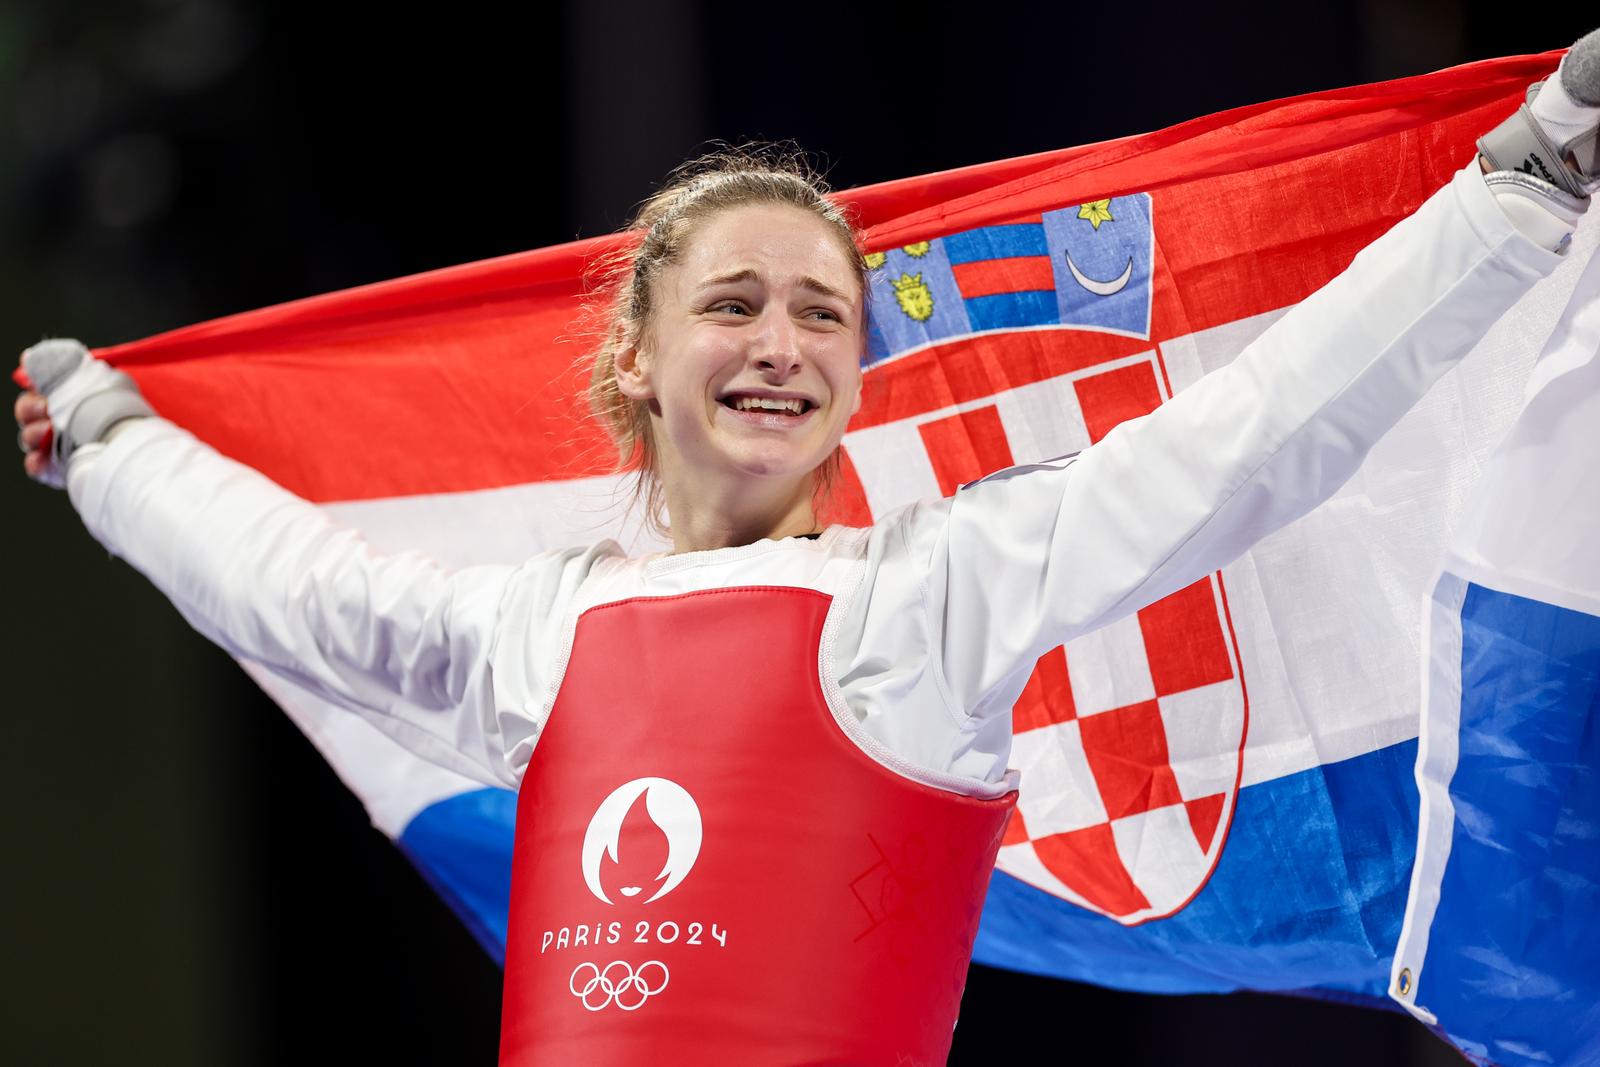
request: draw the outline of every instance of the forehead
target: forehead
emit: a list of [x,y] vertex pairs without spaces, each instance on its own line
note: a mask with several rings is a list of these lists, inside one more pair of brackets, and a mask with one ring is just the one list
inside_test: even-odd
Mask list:
[[689,237],[677,270],[679,284],[691,286],[722,276],[751,269],[769,283],[780,284],[812,276],[845,293],[859,290],[858,272],[842,245],[840,235],[831,225],[802,208],[778,204],[762,204],[726,209],[703,221]]

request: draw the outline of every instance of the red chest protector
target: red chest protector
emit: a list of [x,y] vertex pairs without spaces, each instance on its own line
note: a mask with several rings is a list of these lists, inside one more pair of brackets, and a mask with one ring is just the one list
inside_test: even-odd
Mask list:
[[1013,795],[989,801],[965,797],[908,780],[876,762],[840,731],[819,685],[819,650],[830,597],[809,589],[757,587],[624,601],[592,609],[580,617],[561,689],[520,789],[504,985],[501,1063],[665,1067],[680,1064],[943,1064],[947,1057],[980,910]]

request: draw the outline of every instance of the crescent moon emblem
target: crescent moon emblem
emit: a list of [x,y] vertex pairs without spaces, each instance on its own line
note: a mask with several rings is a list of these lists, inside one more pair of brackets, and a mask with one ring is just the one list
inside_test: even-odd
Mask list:
[[1131,255],[1124,270],[1118,278],[1110,281],[1101,281],[1086,276],[1073,261],[1069,251],[1066,255],[1067,265],[1075,280],[1084,288],[1090,292],[1100,296],[1110,296],[1122,290],[1130,281],[1134,269]]

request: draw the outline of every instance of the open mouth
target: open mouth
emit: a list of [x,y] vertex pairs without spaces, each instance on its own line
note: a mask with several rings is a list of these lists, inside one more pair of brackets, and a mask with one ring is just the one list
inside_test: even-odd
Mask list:
[[719,399],[722,405],[740,413],[796,417],[802,417],[815,407],[814,403],[802,398],[784,398],[762,397],[736,394]]

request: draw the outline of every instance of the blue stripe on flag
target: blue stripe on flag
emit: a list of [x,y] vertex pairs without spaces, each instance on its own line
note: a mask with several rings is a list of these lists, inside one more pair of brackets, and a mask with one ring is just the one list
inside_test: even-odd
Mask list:
[[948,236],[942,241],[950,264],[962,264],[976,261],[1019,257],[1048,256],[1050,252],[1042,223],[1024,223],[985,227]]
[[1023,291],[970,298],[966,299],[967,313],[974,330],[988,330],[1057,323],[1057,294],[1053,291]]
[[[992,882],[974,959],[996,966],[1154,993],[1220,992],[1243,988],[1339,990],[1381,998],[1409,882],[1417,803],[1413,775],[1415,741],[1243,789],[1226,848],[1212,879],[1188,907],[1171,917],[1128,929],[998,872]],[[497,962],[503,962],[516,794],[487,788],[450,798],[422,811],[400,836],[401,847]]]
[[1224,992],[1239,989],[1304,989],[1312,986],[1382,997],[1409,887],[1418,802],[1414,774],[1415,740],[1242,789],[1225,850],[1211,879],[1188,906],[1171,917],[1127,928],[999,872],[992,881],[973,957],[985,964],[1119,988],[1162,993]]
[[1456,814],[1452,842],[1416,999],[1441,1019],[1462,1049],[1507,1065],[1600,1063],[1600,856],[1600,738],[1595,721],[1600,705],[1600,617],[1469,584],[1462,608],[1460,757],[1449,787]]
[[503,966],[510,891],[512,850],[517,796],[510,790],[487,788],[456,795],[425,808],[408,823],[396,843],[499,965]]

